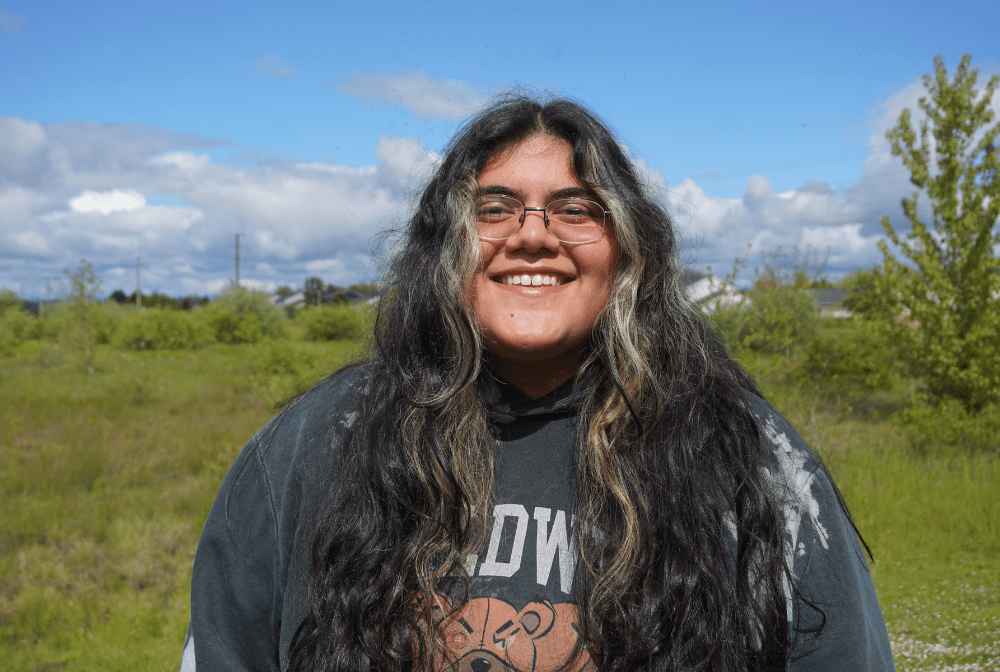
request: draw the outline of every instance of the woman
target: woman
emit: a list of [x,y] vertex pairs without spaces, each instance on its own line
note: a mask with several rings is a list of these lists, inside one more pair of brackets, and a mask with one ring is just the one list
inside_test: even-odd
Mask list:
[[206,524],[193,572],[192,616],[182,669],[285,670],[522,670],[892,670],[886,632],[856,531],[824,468],[682,297],[673,227],[606,126],[576,102],[518,97],[493,105],[461,129],[424,192],[391,268],[371,361],[342,370],[293,402],[248,445],[230,472]]

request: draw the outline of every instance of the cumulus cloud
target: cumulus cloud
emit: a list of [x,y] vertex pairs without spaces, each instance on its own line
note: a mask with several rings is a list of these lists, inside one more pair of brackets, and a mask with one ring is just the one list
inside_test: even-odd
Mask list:
[[0,257],[17,263],[0,263],[0,287],[17,288],[23,284],[29,296],[43,294],[45,280],[86,257],[104,274],[107,291],[134,282],[134,257],[142,257],[143,290],[176,294],[217,292],[234,274],[234,233],[241,234],[241,284],[273,288],[282,284],[299,285],[307,275],[319,275],[329,283],[349,283],[369,272],[372,237],[406,218],[411,190],[424,181],[439,158],[411,138],[381,137],[377,143],[375,166],[348,167],[325,162],[275,162],[248,166],[216,162],[200,148],[224,143],[197,136],[178,134],[152,127],[128,127],[94,124],[50,124],[0,117]]
[[[873,106],[869,112],[868,129],[868,154],[862,165],[862,175],[853,185],[835,191],[827,182],[806,180],[797,188],[779,192],[773,190],[765,174],[750,175],[741,197],[727,198],[707,195],[694,177],[688,177],[676,185],[667,185],[663,190],[665,202],[677,225],[682,241],[685,262],[701,268],[711,266],[717,272],[727,271],[735,258],[745,256],[748,242],[752,247],[751,256],[780,247],[786,250],[813,248],[823,255],[827,253],[827,271],[834,279],[858,267],[868,267],[882,260],[876,244],[885,237],[879,220],[887,216],[897,231],[907,231],[909,225],[902,213],[900,201],[914,190],[901,159],[892,155],[886,132],[895,125],[903,109],[910,109],[915,128],[924,117],[916,101],[927,93],[921,81],[915,81]],[[666,184],[660,175],[642,165],[647,182],[655,185]],[[930,219],[929,199],[923,194],[918,200],[920,215]],[[999,92],[994,95],[993,108],[1000,107]]]
[[268,54],[252,60],[250,63],[252,69],[259,74],[269,79],[286,79],[296,77],[299,73],[299,68],[295,65],[284,61],[275,54]]
[[484,105],[485,99],[475,87],[461,80],[449,79],[431,79],[424,72],[414,71],[399,75],[380,73],[365,75],[355,71],[349,81],[335,84],[333,88],[347,96],[358,99],[368,105],[395,105],[405,108],[418,117],[430,120],[464,117]]
[[[386,229],[397,228],[406,218],[414,195],[441,160],[414,138],[382,136],[376,141],[374,166],[346,166],[328,162],[274,162],[246,165],[215,162],[205,149],[226,142],[149,126],[126,126],[89,123],[42,124],[28,119],[0,118],[0,287],[19,288],[23,283],[29,296],[44,295],[45,280],[85,257],[96,264],[108,292],[119,287],[130,291],[136,255],[142,258],[143,288],[177,294],[218,292],[234,275],[234,234],[241,234],[241,281],[267,288],[300,285],[306,276],[317,275],[329,283],[344,284],[373,275],[372,246]],[[904,88],[871,109],[869,154],[858,182],[837,190],[824,181],[805,181],[794,189],[775,191],[766,174],[751,175],[739,197],[708,196],[695,176],[671,185],[639,156],[633,158],[647,185],[659,194],[677,224],[684,263],[725,273],[751,242],[754,255],[776,247],[827,250],[830,276],[879,262],[880,216],[888,216],[897,226],[905,227],[898,202],[913,189],[899,159],[891,155],[884,134],[905,106],[914,111],[923,87],[918,83]],[[420,74],[414,81],[438,85]]]
[[98,192],[85,190],[78,196],[69,201],[69,205],[72,210],[78,212],[98,212],[105,215],[114,212],[142,209],[146,204],[146,200],[143,195],[133,190],[114,190],[106,192]]

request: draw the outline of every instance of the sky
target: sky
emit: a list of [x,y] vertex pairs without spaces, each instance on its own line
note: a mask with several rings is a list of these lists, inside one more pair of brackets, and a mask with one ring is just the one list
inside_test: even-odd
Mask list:
[[32,300],[54,294],[65,269],[90,261],[102,280],[102,293],[135,291],[138,257],[142,293],[215,295],[235,278],[235,234],[240,236],[240,284],[270,291],[282,285],[299,288],[308,275],[339,285],[376,279],[421,187],[452,134],[493,96],[515,88],[573,97],[593,109],[613,127],[675,220],[685,265],[725,275],[738,257],[750,256],[743,282],[763,253],[812,249],[831,280],[880,262],[881,216],[905,229],[899,203],[913,188],[884,136],[904,108],[914,109],[937,54],[950,70],[969,52],[984,84],[1000,67],[1000,0],[844,2],[522,2],[329,2],[232,0],[152,2],[0,0],[0,286]]

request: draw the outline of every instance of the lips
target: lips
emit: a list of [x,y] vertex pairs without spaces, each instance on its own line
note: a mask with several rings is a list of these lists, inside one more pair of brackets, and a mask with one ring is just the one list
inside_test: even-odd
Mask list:
[[510,273],[493,276],[491,279],[499,284],[529,286],[559,286],[564,284],[573,280],[573,279],[561,274],[555,273]]

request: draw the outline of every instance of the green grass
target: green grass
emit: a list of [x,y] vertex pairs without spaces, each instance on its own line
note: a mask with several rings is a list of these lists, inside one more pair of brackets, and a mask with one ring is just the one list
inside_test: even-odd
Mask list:
[[[49,342],[26,341],[0,363],[0,648],[4,669],[22,671],[177,670],[188,614],[189,573],[200,529],[225,471],[247,439],[273,415],[274,405],[361,352],[356,342],[304,342],[298,339],[245,345],[215,345],[192,351],[128,352],[97,348],[95,375],[84,374],[75,355]],[[906,431],[888,418],[912,397],[912,385],[902,379],[894,390],[874,393],[813,383],[793,359],[753,356],[745,359],[771,399],[827,461],[877,559],[872,568],[900,670],[1000,670],[1000,456],[997,452],[915,451]]]
[[357,347],[352,343],[267,343],[250,346],[214,346],[196,351],[129,353],[98,349],[95,375],[86,375],[72,356],[58,354],[53,345],[25,342],[16,357],[0,361],[0,609],[0,649],[6,670],[176,670],[186,626],[191,563],[199,534],[222,477],[241,447],[272,414],[274,405],[347,360]]

